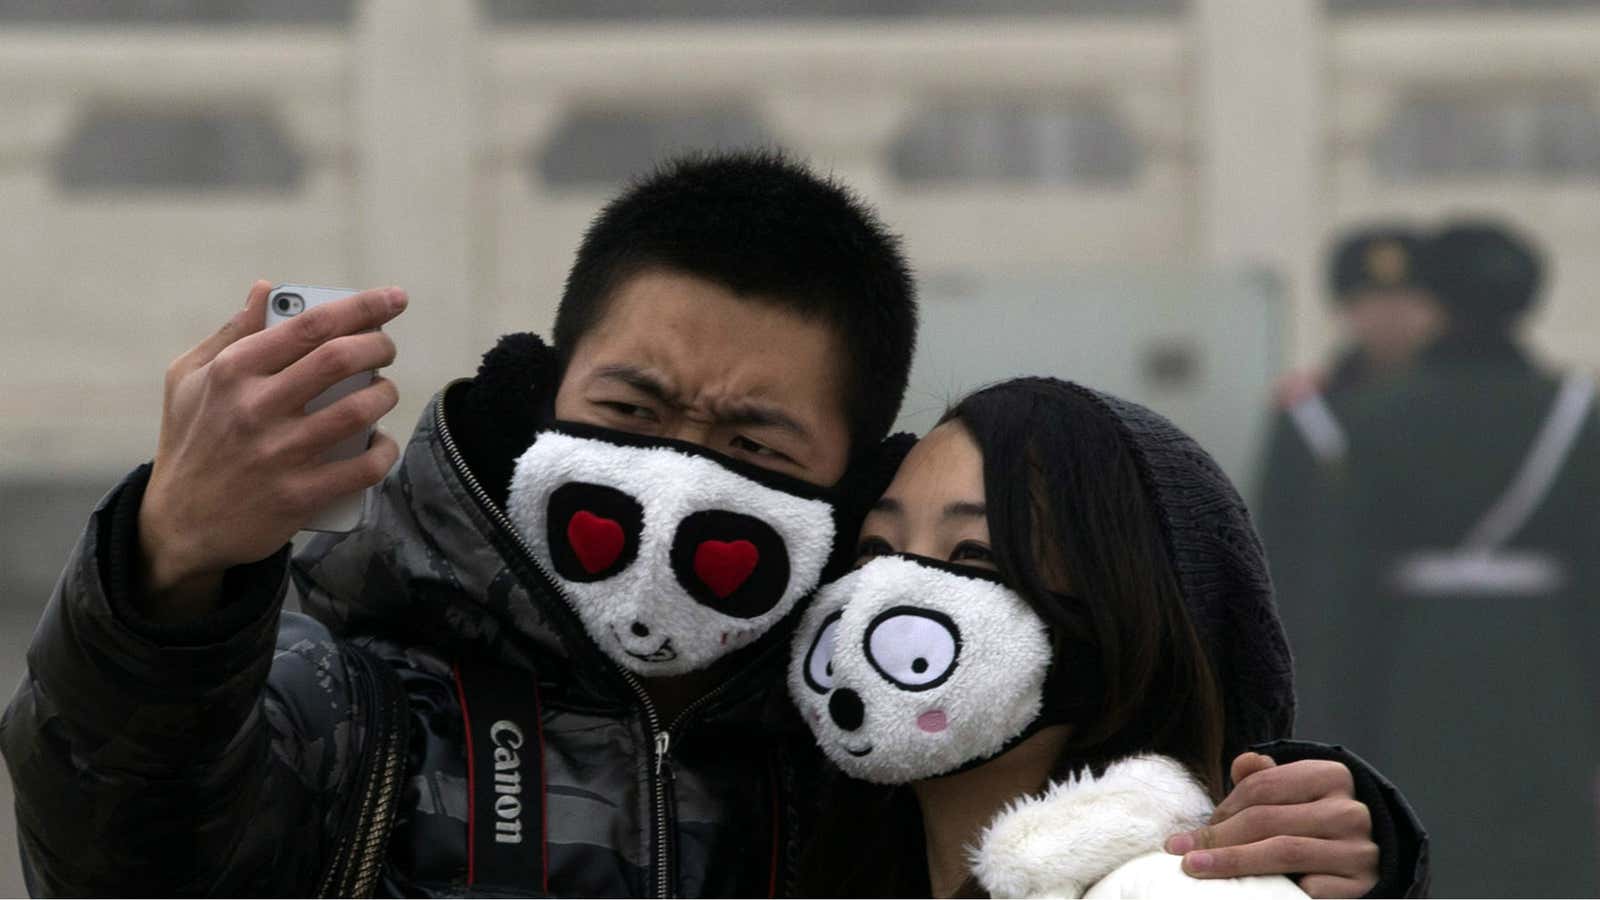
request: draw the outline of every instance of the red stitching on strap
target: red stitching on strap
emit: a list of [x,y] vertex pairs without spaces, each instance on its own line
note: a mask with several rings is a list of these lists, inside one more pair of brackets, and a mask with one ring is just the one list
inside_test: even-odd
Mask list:
[[542,700],[536,673],[533,679],[533,687],[536,727],[540,763],[539,770],[541,777],[541,837],[542,867],[542,889],[546,896],[550,894],[549,882],[550,876],[548,826],[548,774],[545,762],[545,741],[542,724]]
[[462,714],[464,728],[468,774],[468,830],[467,843],[468,861],[467,884],[471,887],[475,882],[475,796],[476,792],[474,755],[471,722],[459,665],[452,663],[452,673],[455,683]]
[[772,809],[772,823],[771,868],[768,897],[777,898],[781,821],[780,784],[781,779],[773,761],[769,757],[769,773],[771,785]]

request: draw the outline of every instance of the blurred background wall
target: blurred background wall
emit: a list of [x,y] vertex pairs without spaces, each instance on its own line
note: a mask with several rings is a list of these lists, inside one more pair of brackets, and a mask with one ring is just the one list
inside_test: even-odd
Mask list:
[[[353,286],[403,284],[415,299],[395,332],[403,403],[385,426],[403,436],[428,396],[506,330],[546,330],[581,228],[623,180],[675,149],[781,143],[859,188],[904,236],[929,298],[930,346],[971,350],[983,370],[1056,354],[1064,371],[1150,399],[1202,434],[1244,482],[1272,375],[1322,358],[1333,339],[1321,268],[1328,242],[1346,224],[1389,216],[1423,223],[1461,211],[1500,215],[1542,242],[1554,269],[1547,301],[1530,327],[1538,352],[1553,363],[1600,365],[1600,257],[1591,251],[1600,235],[1600,0],[993,0],[977,5],[938,0],[435,0],[0,0],[0,491],[0,674],[7,693],[20,675],[28,631],[92,500],[154,448],[165,364],[227,318],[253,278]],[[1068,317],[1058,331],[1019,336],[1034,355],[958,337],[962,301]],[[20,893],[4,778],[0,778],[0,894]],[[956,376],[923,368],[907,421],[936,408]]]

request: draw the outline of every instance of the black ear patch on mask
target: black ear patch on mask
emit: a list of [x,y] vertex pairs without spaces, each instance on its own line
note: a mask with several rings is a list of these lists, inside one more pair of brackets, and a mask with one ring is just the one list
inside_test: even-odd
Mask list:
[[768,525],[755,517],[719,510],[692,513],[681,522],[672,544],[671,565],[679,584],[698,602],[733,618],[755,618],[769,611],[781,601],[789,583],[790,570],[788,554],[782,538]]
[[551,494],[547,509],[547,540],[556,574],[570,581],[584,583],[604,580],[625,569],[637,556],[642,526],[643,508],[633,497],[613,488],[589,483],[575,482],[561,486]]

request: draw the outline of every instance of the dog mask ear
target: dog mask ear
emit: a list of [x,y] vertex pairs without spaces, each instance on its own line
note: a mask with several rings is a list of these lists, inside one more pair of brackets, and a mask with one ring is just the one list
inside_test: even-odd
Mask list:
[[503,509],[516,459],[527,449],[539,427],[553,419],[554,398],[559,385],[560,367],[555,351],[536,335],[527,332],[505,334],[483,357],[474,379],[447,394],[447,409],[452,433],[470,468],[494,501]]

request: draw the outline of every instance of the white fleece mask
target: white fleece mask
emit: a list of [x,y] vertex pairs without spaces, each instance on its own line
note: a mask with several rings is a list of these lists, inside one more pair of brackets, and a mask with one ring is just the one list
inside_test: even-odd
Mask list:
[[943,774],[996,754],[1040,717],[1052,654],[1046,626],[1034,610],[990,573],[904,555],[879,557],[824,588],[806,612],[795,637],[789,677],[790,691],[825,754],[850,776],[882,784],[904,783]]
[[508,513],[545,573],[556,583],[597,645],[623,667],[646,677],[678,675],[698,670],[761,637],[815,589],[832,547],[835,529],[832,505],[822,499],[826,492],[805,483],[727,460],[693,445],[643,438],[582,426],[567,425],[541,433],[516,463],[508,498]]

